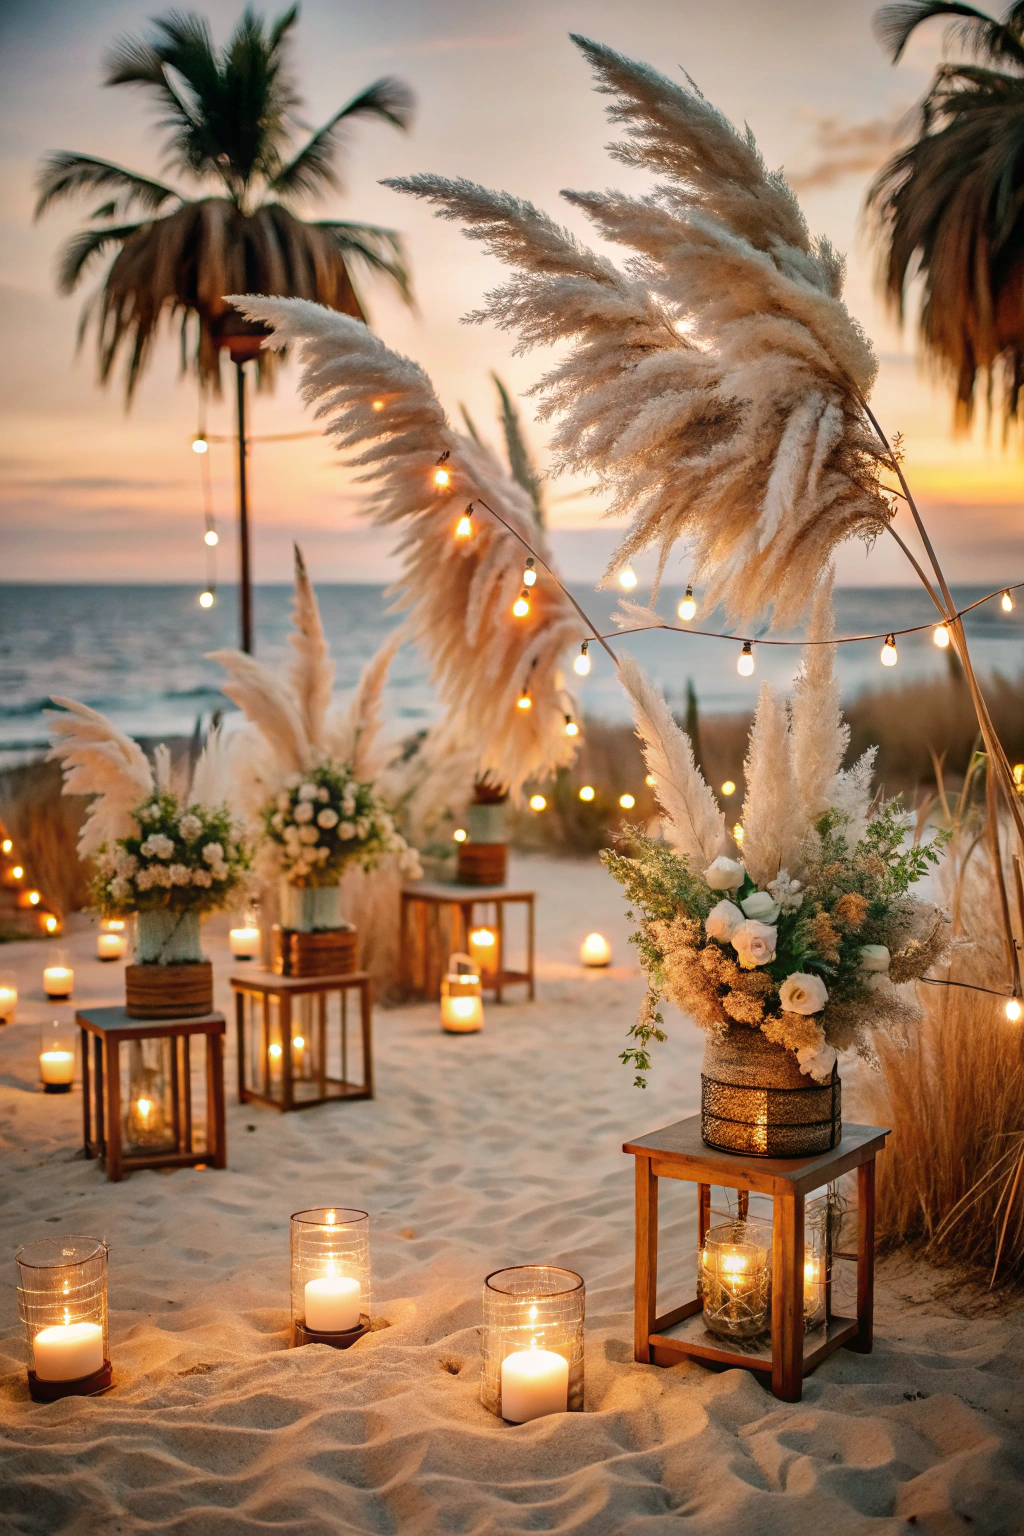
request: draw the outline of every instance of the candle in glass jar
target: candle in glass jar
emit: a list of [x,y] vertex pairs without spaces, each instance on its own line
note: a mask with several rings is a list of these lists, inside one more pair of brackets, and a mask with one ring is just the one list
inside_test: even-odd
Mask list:
[[97,934],[97,957],[103,961],[114,961],[123,958],[127,950],[127,940],[123,933],[112,931],[102,931]]
[[581,944],[580,959],[583,965],[596,968],[606,966],[610,963],[612,955],[610,943],[600,934],[592,931]]
[[255,958],[259,952],[260,944],[260,931],[258,927],[247,926],[231,929],[229,933],[229,943],[232,956],[237,959],[250,960]]
[[44,1051],[39,1055],[41,1080],[48,1090],[66,1090],[72,1086],[74,1074],[75,1056],[73,1051],[54,1049]]
[[305,1325],[308,1331],[327,1333],[348,1331],[360,1325],[361,1286],[357,1279],[334,1274],[332,1263],[328,1275],[307,1282],[304,1289],[305,1307]]
[[104,1365],[102,1328],[98,1324],[87,1322],[70,1322],[69,1314],[65,1312],[65,1323],[44,1328],[33,1338],[33,1360],[36,1377],[48,1381],[72,1381],[93,1374]]
[[18,996],[17,989],[14,985],[0,983],[0,1024],[6,1024],[13,1021],[16,1009]]
[[73,987],[74,973],[72,968],[64,965],[52,965],[44,968],[43,973],[43,986],[45,995],[52,999],[65,999],[71,996]]
[[489,971],[494,969],[496,954],[496,933],[483,925],[469,933],[468,950],[473,962],[480,971]]
[[524,1423],[543,1416],[567,1411],[569,1366],[565,1358],[551,1351],[533,1348],[508,1355],[501,1365],[501,1416],[514,1423]]

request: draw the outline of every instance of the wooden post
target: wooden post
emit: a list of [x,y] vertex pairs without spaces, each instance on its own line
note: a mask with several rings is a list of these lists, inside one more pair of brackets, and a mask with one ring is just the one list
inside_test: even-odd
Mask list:
[[855,1352],[871,1353],[873,1338],[873,1305],[875,1241],[875,1163],[873,1159],[858,1168],[857,1316],[859,1326],[856,1338],[850,1341],[848,1347]]
[[[213,1166],[217,1169],[225,1169],[227,1165],[226,1150],[226,1116],[224,1082],[224,1036],[219,1033],[207,1034],[207,1095],[208,1113],[207,1149],[212,1155]],[[190,1042],[186,1039],[186,1048]]]
[[241,1105],[247,1101],[245,1079],[245,1021],[244,1016],[246,1007],[251,1005],[249,996],[238,990],[235,994],[235,1014],[236,1022],[238,1098]]
[[804,1323],[803,1300],[804,1258],[804,1199],[801,1194],[775,1194],[773,1205],[772,1302],[772,1391],[781,1401],[800,1401],[802,1392]]
[[106,1061],[105,1066],[108,1133],[106,1139],[106,1168],[108,1180],[118,1183],[123,1177],[123,1158],[121,1142],[119,1044],[115,1036],[104,1039]]
[[650,1335],[653,1330],[656,1313],[658,1224],[658,1184],[652,1170],[652,1159],[637,1155],[635,1173],[635,1302],[634,1357],[637,1362],[651,1363]]
[[235,364],[237,391],[239,537],[240,569],[240,647],[246,653],[253,652],[253,620],[247,486],[247,455],[244,363],[238,359]]
[[370,1098],[374,1096],[373,1052],[372,1047],[372,982],[368,977],[360,987],[361,1024],[363,1052],[363,1076],[364,1086]]
[[[185,1152],[191,1155],[194,1149],[193,1134],[191,1063],[191,1037],[187,1034],[180,1037],[180,1042],[182,1057],[182,1088]],[[179,1046],[176,1040],[175,1049]]]
[[527,967],[529,978],[529,990],[528,995],[530,1002],[535,1000],[535,979],[534,975],[535,943],[534,914],[534,898],[531,892],[527,904]]
[[89,1040],[85,1028],[80,1028],[80,1037],[82,1068],[82,1083],[83,1137],[84,1153],[87,1160],[94,1155],[90,1149],[91,1135],[90,1075],[89,1058]]
[[105,1157],[105,1098],[104,1075],[104,1047],[102,1039],[97,1034],[93,1043],[93,1050],[95,1093],[96,1144],[98,1156]]

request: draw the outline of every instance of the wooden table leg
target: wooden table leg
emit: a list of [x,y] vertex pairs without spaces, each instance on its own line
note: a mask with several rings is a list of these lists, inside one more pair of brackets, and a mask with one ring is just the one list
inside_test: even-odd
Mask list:
[[400,896],[399,970],[399,983],[403,994],[407,993],[412,990],[411,983],[411,958],[409,954],[408,933],[408,924],[409,898],[408,893],[402,892]]
[[225,1169],[227,1165],[226,1144],[226,1120],[224,1070],[224,1037],[218,1033],[207,1035],[207,1150],[213,1155],[209,1158],[215,1169]]
[[282,1051],[281,1060],[282,1106],[286,1112],[294,1108],[292,1061],[292,1018],[290,994],[286,992],[281,994],[278,1001]]
[[635,1278],[634,1301],[634,1357],[637,1362],[651,1363],[650,1335],[653,1330],[656,1313],[658,1229],[658,1186],[650,1157],[636,1156],[635,1181]]
[[530,1001],[535,1001],[535,939],[534,898],[532,894],[527,898],[527,969],[529,978],[528,989],[528,997]]
[[870,1353],[873,1345],[873,1311],[875,1236],[875,1159],[858,1167],[858,1236],[857,1259],[857,1305],[858,1333],[846,1346],[855,1352]]
[[237,1056],[237,1082],[238,1100],[241,1105],[247,1102],[247,1092],[245,1082],[246,1048],[245,1013],[248,1001],[245,993],[236,990],[235,1001]]
[[783,1401],[798,1402],[802,1394],[804,1323],[803,1299],[804,1261],[804,1200],[802,1195],[785,1194],[774,1196],[773,1217],[772,1289],[772,1393]]
[[84,1155],[88,1159],[92,1158],[93,1154],[90,1148],[91,1136],[90,1070],[89,1061],[89,1037],[85,1029],[80,1029],[80,1041],[82,1066],[83,1134]]
[[118,1182],[123,1178],[123,1158],[121,1140],[119,1046],[117,1039],[106,1039],[105,1043],[105,1077],[107,1120],[106,1153],[106,1172],[109,1181]]
[[184,1151],[191,1155],[194,1148],[192,1104],[191,1049],[192,1035],[180,1036],[181,1050],[181,1080]]
[[374,1080],[372,1034],[372,982],[369,978],[361,984],[360,991],[364,1085],[370,1098],[374,1097]]
[[495,987],[495,1001],[500,1004],[502,1000],[502,978],[504,974],[506,965],[505,948],[505,908],[503,899],[497,899],[495,903],[497,945]]
[[104,1066],[104,1046],[102,1040],[98,1034],[93,1041],[94,1093],[96,1132],[96,1150],[99,1157],[104,1158],[106,1154],[106,1140]]

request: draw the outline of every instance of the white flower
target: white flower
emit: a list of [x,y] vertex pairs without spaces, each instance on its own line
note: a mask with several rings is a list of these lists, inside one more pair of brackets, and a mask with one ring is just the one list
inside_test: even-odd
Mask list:
[[167,859],[171,857],[174,851],[174,840],[163,834],[151,834],[141,845],[141,853],[148,858],[154,858]]
[[192,871],[192,881],[194,885],[203,888],[211,888],[213,877],[210,871],[200,868]]
[[767,883],[766,889],[777,902],[783,911],[794,911],[799,909],[804,899],[801,881],[789,878],[787,870],[781,869],[776,879]]
[[337,830],[338,836],[341,840],[350,840],[356,837],[356,828],[350,821],[345,821],[340,823]]
[[160,815],[160,808],[156,803],[143,807],[138,811],[136,819],[140,821],[150,821],[158,819]]
[[317,799],[322,803],[327,803],[330,799],[330,790],[325,786],[321,786],[318,790],[317,795]]
[[367,817],[362,817],[357,819],[355,824],[356,834],[360,840],[364,840],[368,837],[370,830],[370,823]]
[[281,812],[275,812],[271,818],[271,827],[280,834],[283,830],[285,825],[284,817]]
[[724,943],[730,942],[738,929],[744,923],[744,914],[733,902],[722,899],[711,911],[705,921],[705,929],[708,936]]
[[316,817],[316,822],[319,827],[329,830],[338,824],[339,818],[337,812],[330,808],[325,808],[318,813]]
[[223,860],[224,854],[223,846],[218,842],[205,845],[202,851],[202,855],[205,862],[210,865],[217,863]]
[[284,781],[289,790],[295,790],[302,782],[300,774],[291,774]]
[[299,840],[304,844],[310,845],[318,842],[319,838],[319,834],[317,828],[311,825],[306,825],[301,828],[299,832]]
[[356,792],[349,786],[345,791],[342,800],[342,812],[346,817],[350,817],[354,814],[356,807]]
[[211,865],[210,872],[214,879],[223,881],[227,879],[229,874],[229,869],[227,864],[223,860]]
[[119,849],[114,856],[107,856],[106,866],[107,870],[125,878],[130,879],[136,872],[139,866],[136,856],[129,854],[124,849]]
[[890,952],[886,946],[877,944],[863,945],[860,951],[860,971],[865,974],[878,973],[884,973],[888,971],[890,963]]
[[172,886],[188,886],[192,880],[192,872],[186,864],[176,863],[169,866],[168,871],[169,881]]
[[314,812],[314,807],[307,801],[300,801],[296,806],[294,812],[294,820],[300,824],[307,823],[313,820]]
[[742,885],[745,874],[744,866],[740,863],[724,856],[718,856],[704,873],[704,877],[709,887],[715,890],[736,890]]
[[179,819],[178,827],[181,837],[187,841],[193,841],[202,831],[202,821],[192,813],[187,813]]
[[797,1059],[801,1072],[811,1076],[819,1082],[826,1082],[830,1079],[833,1067],[837,1059],[837,1052],[833,1047],[823,1042],[819,1045],[799,1048],[796,1052]]
[[114,878],[109,884],[108,891],[111,899],[119,903],[125,901],[131,894],[131,885],[130,881],[119,876]]
[[780,1005],[783,1011],[808,1016],[820,1012],[828,1001],[828,992],[822,980],[814,974],[796,972],[789,975],[780,987]]
[[780,913],[780,905],[766,891],[755,891],[740,901],[740,905],[746,917],[759,920],[768,923],[774,923]]
[[300,802],[308,802],[317,799],[318,792],[316,785],[307,782],[300,785],[298,791],[298,798]]
[[141,892],[150,889],[154,883],[153,875],[155,869],[151,866],[147,866],[140,871],[136,878],[136,886]]
[[735,932],[731,941],[736,952],[738,962],[743,969],[753,969],[760,965],[769,963],[775,958],[777,931],[775,927],[753,920],[746,920]]
[[398,862],[400,872],[404,878],[411,880],[418,880],[422,878],[423,871],[419,854],[415,849],[406,847],[400,854]]
[[276,798],[276,803],[278,810],[283,813],[289,811],[291,806],[291,798],[289,793],[285,792],[280,792]]

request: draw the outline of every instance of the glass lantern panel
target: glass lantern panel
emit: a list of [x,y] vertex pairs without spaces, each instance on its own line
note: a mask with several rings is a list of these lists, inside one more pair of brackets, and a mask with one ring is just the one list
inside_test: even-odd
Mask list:
[[127,1042],[127,1085],[122,1094],[122,1142],[126,1153],[173,1151],[177,1146],[173,1061],[174,1041],[166,1037]]

